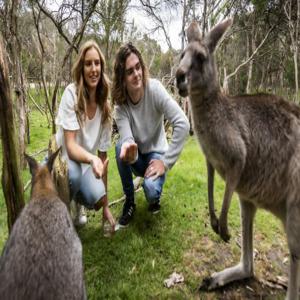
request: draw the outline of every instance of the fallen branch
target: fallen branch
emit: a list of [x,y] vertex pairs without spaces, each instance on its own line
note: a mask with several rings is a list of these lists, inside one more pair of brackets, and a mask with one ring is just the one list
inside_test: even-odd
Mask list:
[[282,278],[278,276],[275,280],[271,279],[266,279],[268,280],[262,279],[258,279],[259,282],[263,285],[267,286],[271,288],[283,290],[281,289],[287,289],[287,279],[286,282]]
[[41,113],[43,115],[47,114],[46,113],[36,102],[32,96],[31,96],[29,92],[28,95],[31,100],[35,106]]
[[[127,198],[126,197],[124,194],[122,197],[114,201],[109,203],[109,207],[110,207],[123,201]],[[141,187],[137,189],[136,192],[138,192],[142,190],[142,187]]]
[[25,184],[24,189],[24,194],[28,188],[29,187],[31,183],[31,179]]
[[48,150],[48,148],[44,148],[46,149],[43,149],[31,155],[33,157],[34,157],[44,152],[47,152]]
[[[142,181],[143,178],[141,177],[137,177],[133,180],[134,188],[135,192],[139,192],[141,189],[142,191],[142,189],[141,185]],[[109,203],[109,207],[110,207],[123,201],[127,198],[126,197],[124,194],[122,197],[114,201]]]

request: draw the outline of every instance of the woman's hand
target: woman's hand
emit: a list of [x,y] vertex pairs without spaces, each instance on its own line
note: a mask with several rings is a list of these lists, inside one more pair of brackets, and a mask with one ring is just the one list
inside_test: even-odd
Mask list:
[[104,205],[106,206],[103,206],[103,222],[108,221],[111,227],[112,233],[115,231],[115,221],[113,215],[112,215],[108,205]]
[[120,158],[122,160],[130,164],[134,163],[136,159],[137,153],[137,145],[136,143],[132,143],[124,142],[121,147]]
[[102,178],[107,172],[109,160],[108,157],[102,164],[102,160],[97,156],[93,155],[90,161],[90,163],[92,167],[93,172],[96,178]]
[[165,166],[162,160],[156,159],[152,159],[149,164],[148,168],[147,168],[145,173],[145,177],[152,177],[153,179],[154,180],[161,176],[165,173]]

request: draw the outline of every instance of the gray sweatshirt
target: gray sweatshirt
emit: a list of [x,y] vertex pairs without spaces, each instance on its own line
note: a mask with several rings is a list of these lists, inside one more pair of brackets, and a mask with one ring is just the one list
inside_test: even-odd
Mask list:
[[[166,168],[169,169],[174,165],[184,145],[185,139],[189,130],[189,123],[184,113],[174,99],[170,95],[159,81],[155,79],[149,79],[144,92],[144,97],[135,105],[130,100],[120,106],[115,106],[115,119],[119,131],[121,143],[127,142],[131,143],[135,142],[138,146],[139,150],[142,154],[152,152],[163,153],[162,160]],[[173,128],[172,138],[169,145],[167,141],[163,123],[164,117],[169,121]]]

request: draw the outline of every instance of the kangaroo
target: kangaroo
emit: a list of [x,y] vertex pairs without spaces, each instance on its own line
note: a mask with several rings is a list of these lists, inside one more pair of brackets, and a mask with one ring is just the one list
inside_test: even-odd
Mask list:
[[20,214],[13,227],[0,259],[0,299],[86,299],[85,285],[83,275],[82,246],[73,224],[66,206],[59,198],[51,177],[51,172],[54,161],[59,151],[58,149],[49,159],[46,165],[41,166],[32,158],[26,155],[32,177],[31,199]]
[[[274,95],[264,94],[236,96],[232,97],[222,94],[218,83],[216,67],[213,54],[218,42],[232,22],[230,19],[216,25],[205,37],[201,38],[199,27],[196,22],[191,23],[187,31],[188,44],[182,55],[176,74],[177,86],[180,95],[184,97],[189,95],[195,131],[207,161],[208,177],[208,195],[211,224],[215,232],[220,234],[223,240],[228,241],[230,237],[227,227],[227,216],[233,192],[237,192],[240,202],[242,233],[242,251],[240,264],[214,274],[203,281],[202,288],[210,290],[234,281],[239,280],[253,276],[253,222],[257,208],[263,208],[271,212],[282,221],[287,237],[290,256],[289,282],[286,299],[291,300],[298,299],[299,280],[300,240],[300,109],[296,104],[288,102],[280,97]],[[213,182],[215,169],[226,182],[221,212],[219,220],[215,215],[213,193]]]

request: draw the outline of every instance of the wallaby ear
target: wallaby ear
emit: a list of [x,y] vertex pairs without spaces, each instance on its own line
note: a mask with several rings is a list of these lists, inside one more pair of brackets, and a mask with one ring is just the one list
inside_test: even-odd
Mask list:
[[197,22],[195,21],[193,21],[189,26],[186,31],[188,42],[189,43],[193,41],[200,41],[201,39],[201,35],[199,26]]
[[55,159],[59,153],[61,149],[61,147],[59,148],[48,158],[47,165],[48,169],[50,173],[52,172],[53,166]]
[[211,52],[213,52],[218,42],[228,28],[229,27],[230,27],[232,23],[232,19],[228,19],[224,21],[215,26],[205,37],[204,39],[204,43],[206,44],[210,51]]
[[25,153],[24,155],[29,165],[31,175],[34,176],[34,174],[35,174],[38,167],[38,163],[34,158],[30,156]]

